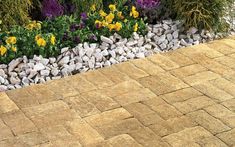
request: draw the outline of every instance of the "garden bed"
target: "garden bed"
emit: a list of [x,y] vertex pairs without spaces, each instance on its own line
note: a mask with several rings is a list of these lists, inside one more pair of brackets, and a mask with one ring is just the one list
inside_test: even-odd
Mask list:
[[[27,25],[17,26],[7,32],[0,34],[0,40],[2,43],[0,50],[1,54],[0,61],[5,63],[0,64],[0,91],[10,90],[34,84],[41,83],[55,79],[59,79],[63,77],[78,73],[105,67],[113,64],[117,64],[131,59],[142,58],[149,56],[155,53],[164,52],[184,47],[200,44],[211,40],[218,39],[230,34],[234,34],[234,28],[230,26],[230,31],[219,33],[216,31],[206,31],[206,25],[204,29],[198,29],[194,27],[187,27],[187,22],[183,21],[168,19],[160,21],[156,21],[152,24],[148,24],[144,17],[139,16],[142,8],[137,9],[136,7],[131,5],[128,7],[121,8],[116,4],[110,4],[107,10],[96,10],[93,4],[89,13],[81,13],[81,17],[77,18],[65,16],[61,16],[42,22],[34,21]],[[145,4],[140,2],[139,7]],[[159,7],[159,3],[154,4]]]

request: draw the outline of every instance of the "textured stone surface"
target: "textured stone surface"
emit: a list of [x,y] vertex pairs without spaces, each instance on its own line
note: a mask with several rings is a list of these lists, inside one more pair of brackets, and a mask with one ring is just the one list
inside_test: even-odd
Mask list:
[[[48,82],[46,84],[34,85],[24,88],[0,93],[0,147],[25,146],[45,147],[48,146],[74,146],[78,147],[82,146],[89,147],[102,146],[106,147],[119,146],[137,147],[141,146],[152,147],[172,147],[197,146],[226,147],[235,145],[235,82],[234,78],[235,72],[233,65],[235,42],[228,39],[224,41],[218,41],[214,44],[202,45],[181,49],[164,54],[160,54],[154,55],[148,58],[135,60],[114,66],[80,74],[61,79]],[[232,48],[230,52],[228,48]],[[168,39],[171,39],[168,34]]]

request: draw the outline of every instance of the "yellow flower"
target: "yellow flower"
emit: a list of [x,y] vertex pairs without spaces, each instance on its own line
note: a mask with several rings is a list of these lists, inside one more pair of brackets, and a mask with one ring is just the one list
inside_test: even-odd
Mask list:
[[115,25],[114,24],[110,24],[108,25],[109,31],[113,31],[111,30],[115,29]]
[[136,11],[136,7],[132,6],[132,10],[130,14],[130,16],[133,16],[135,18],[139,17],[139,13],[140,12]]
[[17,50],[17,48],[13,46],[12,45],[12,49],[11,47],[12,51],[16,52]]
[[41,23],[37,22],[39,23],[36,23],[36,27],[37,29],[41,29]]
[[1,45],[0,48],[0,53],[2,57],[7,51],[7,48]]
[[52,45],[55,45],[56,39],[54,35],[52,35],[50,39],[50,41]]
[[134,26],[134,32],[137,32],[138,30],[138,24],[137,22]]
[[114,18],[114,14],[112,13],[111,13],[105,17],[106,22],[111,23],[112,23],[112,22]]
[[124,20],[125,24],[128,20],[126,19]]
[[112,4],[111,5],[110,3],[109,8],[112,12],[116,11],[116,5]]
[[118,31],[120,31],[122,27],[122,24],[120,22],[116,22],[115,26],[115,30]]
[[29,30],[33,30],[34,26],[33,24],[28,24],[25,28]]
[[100,16],[104,17],[107,16],[107,13],[106,13],[102,10],[99,11]]
[[6,43],[9,44],[16,44],[17,40],[16,42],[16,37],[12,36],[13,37],[9,37],[6,39]]
[[96,20],[95,23],[96,27],[99,28],[102,26],[102,22],[98,20]]
[[105,27],[107,27],[109,23],[104,20],[102,22],[102,26]]
[[123,17],[122,12],[118,12],[117,15],[120,19],[124,19],[124,15]]
[[41,37],[41,35],[36,35],[35,37],[35,41],[39,40]]
[[38,46],[41,47],[45,47],[46,45],[46,41],[42,38],[40,38],[36,41]]
[[96,11],[96,6],[97,5],[93,4],[90,9],[93,11]]

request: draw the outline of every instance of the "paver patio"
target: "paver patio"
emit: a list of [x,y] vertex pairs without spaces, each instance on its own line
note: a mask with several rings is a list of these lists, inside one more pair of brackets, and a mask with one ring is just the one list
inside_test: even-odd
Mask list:
[[64,147],[72,146],[77,147],[81,146],[90,147],[102,146],[107,147],[139,147],[144,146],[148,147],[173,146],[185,147],[200,146],[217,147],[235,146],[235,38],[230,38],[177,50],[166,53],[154,55],[145,59],[139,59],[116,65],[106,68],[75,75],[59,80],[52,81],[45,84],[32,86],[20,89],[0,93],[0,147],[25,147],[29,146],[42,147]]

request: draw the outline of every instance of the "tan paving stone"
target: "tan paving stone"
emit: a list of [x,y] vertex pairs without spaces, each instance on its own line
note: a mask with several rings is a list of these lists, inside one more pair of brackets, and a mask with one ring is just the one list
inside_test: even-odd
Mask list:
[[81,96],[73,96],[75,97],[70,97],[63,100],[71,107],[71,108],[76,110],[81,117],[84,117],[100,113],[100,112],[95,106],[95,105],[90,102],[89,102],[84,98]]
[[[66,98],[66,97],[78,95],[79,93],[68,81],[67,83],[67,78],[70,78],[68,77],[60,80],[49,81],[51,82],[46,83],[45,88],[49,89],[55,93],[55,95],[59,96],[58,97],[60,96],[62,98]],[[36,86],[35,88],[37,88]]]
[[223,40],[219,40],[219,42],[230,46],[234,49],[235,43],[234,44],[234,39],[221,39]]
[[178,64],[166,57],[160,54],[155,54],[157,55],[153,55],[149,57],[147,57],[147,59],[158,65],[164,69],[165,70],[170,70],[175,69],[180,67]]
[[164,121],[161,121],[155,124],[149,126],[150,129],[152,130],[158,135],[162,137],[170,134],[178,132],[185,129],[186,128],[188,128],[196,126],[197,124],[189,119],[189,118],[185,116],[181,116],[181,117],[172,118]]
[[157,97],[154,93],[149,90],[150,89],[144,88],[146,89],[143,89],[135,91],[131,91],[125,94],[120,95],[113,98],[119,103],[119,104],[123,106],[123,105],[127,105],[128,104],[137,102],[147,100],[152,98]]
[[47,127],[54,125],[59,125],[63,124],[67,121],[69,121],[76,118],[80,118],[78,114],[73,109],[69,109],[68,105],[65,102],[61,101],[54,101],[49,103],[43,104],[33,107],[24,108],[23,111],[26,115],[28,117],[33,121],[36,126],[40,128]]
[[217,79],[209,82],[213,83],[212,84],[222,90],[223,90],[233,96],[235,96],[235,89],[234,91],[235,87],[235,84],[225,79],[221,78],[219,79]]
[[66,123],[66,127],[70,133],[78,137],[79,140],[82,145],[86,145],[98,142],[105,140],[104,139],[99,133],[84,121],[79,119],[76,119],[72,121]]
[[214,42],[210,42],[206,44],[209,48],[216,50],[223,54],[227,55],[228,54],[234,53],[235,52],[235,48],[232,47],[225,44],[220,43],[222,42],[216,41],[212,41]]
[[156,64],[155,64],[152,62],[146,59],[137,59],[129,61],[132,63],[137,67],[141,69],[150,75],[155,75],[159,73],[160,72],[165,72],[165,70],[164,70],[159,66]]
[[184,82],[177,78],[173,76],[168,73],[166,73],[156,76],[151,76],[139,79],[138,81],[145,87],[149,89],[155,93],[157,95],[159,95],[171,92],[184,88],[189,87]]
[[231,57],[235,59],[235,53],[231,54],[227,56]]
[[[53,140],[55,141],[50,142],[49,145],[45,145],[45,146],[46,147],[82,147],[82,146],[79,141],[78,138],[74,137],[66,137],[68,138]],[[44,147],[44,146],[38,146],[40,147]]]
[[132,104],[127,105],[126,104],[125,109],[129,112],[144,125],[147,126],[163,121],[163,119],[157,114],[155,112],[145,105],[140,103],[134,103]]
[[235,69],[235,59],[232,58],[227,56],[223,56],[221,57],[220,57],[213,59],[220,63],[224,65],[225,66],[227,66],[233,69]]
[[6,94],[6,93],[1,92],[0,95],[0,114],[10,112],[16,110],[20,109],[16,106],[16,105]]
[[84,78],[93,84],[97,87],[99,88],[103,88],[108,87],[114,85],[114,83],[109,79],[101,73],[98,71],[91,71],[89,72],[88,72],[81,74],[81,77]]
[[200,83],[215,79],[219,78],[221,77],[217,74],[210,71],[206,71],[204,72],[198,73],[194,75],[190,76],[184,78],[184,81],[192,86],[195,85],[200,84]]
[[231,111],[224,106],[219,104],[215,104],[217,105],[213,105],[205,108],[203,109],[205,110],[211,115],[219,119],[225,124],[231,128],[235,128],[235,113]]
[[13,135],[9,127],[8,126],[7,127],[5,123],[4,125],[4,123],[0,118],[0,128],[1,132],[0,135],[0,141],[6,139],[13,137]]
[[113,99],[98,91],[90,91],[92,92],[83,93],[82,96],[83,98],[88,100],[89,102],[93,103],[96,107],[97,108],[101,111],[103,112],[104,111],[112,109],[119,107],[121,106],[115,101]]
[[114,147],[125,147],[123,146],[130,147],[142,147],[142,145],[141,145],[135,141],[132,137],[126,134],[121,134],[123,135],[120,135],[113,137],[109,139],[108,140],[109,143]]
[[183,66],[187,66],[196,63],[188,57],[184,55],[177,52],[171,51],[163,54],[162,55],[166,57],[167,57],[171,60],[176,63],[181,67]]
[[115,65],[116,68],[122,72],[126,74],[133,79],[137,79],[148,76],[150,75],[148,74],[142,70],[136,67],[135,65],[128,62],[124,62],[126,63],[122,63]]
[[56,126],[45,127],[45,128],[40,129],[40,131],[48,140],[52,141],[56,140],[68,138],[73,136],[68,132],[64,126],[60,125],[56,125]]
[[217,119],[213,117],[203,110],[198,110],[200,111],[196,111],[188,114],[186,115],[189,116],[192,120],[196,122],[201,126],[205,128],[211,132],[212,134],[216,134],[226,131],[230,130],[232,128],[230,128],[224,124],[224,123]]
[[196,142],[200,142],[200,140],[207,138],[212,136],[212,134],[203,128],[199,126],[195,127],[189,128],[187,128],[177,133],[171,134],[163,138],[163,140],[167,141],[171,146],[178,146],[176,147],[185,146],[201,146]]
[[38,84],[40,85],[36,85],[25,87],[31,96],[32,97],[36,98],[39,103],[41,104],[53,101],[58,100],[62,98],[62,95],[59,95],[55,93],[44,85],[42,84]]
[[222,75],[226,75],[232,73],[230,72],[234,72],[230,67],[226,66],[225,66],[222,64],[221,64],[218,62],[207,57],[204,56],[206,55],[198,55],[192,59],[194,60],[199,64],[205,67],[215,73]]
[[130,80],[130,77],[127,75],[121,72],[114,66],[110,67],[107,67],[99,69],[100,72],[107,77],[113,82],[115,83],[119,83]]
[[90,144],[89,144],[84,147],[113,147],[107,140],[106,141],[102,141]]
[[128,111],[122,108],[118,108],[116,109],[110,110],[102,113],[90,116],[85,118],[86,122],[88,122],[91,126],[96,127],[102,126],[106,124],[110,124],[117,121],[122,120],[129,118],[133,117],[132,116]]
[[21,88],[23,89],[18,89],[14,90],[6,91],[6,93],[11,100],[20,108],[23,108],[33,106],[39,105],[39,103],[37,97],[33,97],[26,88]]
[[129,118],[129,119],[122,120],[113,122],[113,123],[100,126],[101,127],[96,128],[99,133],[106,139],[122,134],[125,134],[131,132],[135,130],[139,130],[139,129],[143,128],[143,126],[140,122],[133,118]]
[[91,82],[87,81],[84,77],[79,74],[77,75],[71,76],[66,79],[67,82],[80,93],[82,93],[90,91],[97,89]]
[[235,84],[235,71],[233,72],[231,72],[231,73],[224,76],[223,78],[224,78],[231,82]]
[[168,143],[167,143],[160,138],[162,137],[157,136],[153,131],[146,127],[144,128],[140,128],[142,129],[135,130],[129,133],[134,139],[142,145],[146,147],[151,147],[155,146],[160,147],[169,147]]
[[166,94],[159,96],[162,98],[166,101],[171,104],[178,102],[181,102],[186,100],[192,98],[198,97],[203,95],[203,94],[193,88],[189,87],[191,88],[187,88],[176,91],[171,93]]
[[222,90],[214,86],[210,83],[208,82],[204,82],[206,83],[202,83],[198,85],[192,86],[196,89],[209,97],[215,99],[215,101],[219,102],[231,99],[233,98],[233,96]]
[[18,138],[17,136],[17,142],[21,142],[25,144],[27,146],[32,146],[42,144],[46,142],[48,142],[48,141],[41,133],[37,132],[33,132],[25,134],[19,136]]
[[134,80],[129,80],[131,81],[126,81],[115,85],[111,87],[100,90],[101,93],[106,95],[110,97],[114,97],[119,95],[124,94],[130,91],[134,91],[142,89],[144,87],[141,84]]
[[6,114],[2,116],[2,119],[7,126],[11,129],[14,134],[15,135],[19,135],[31,132],[38,130],[37,129],[30,119],[28,119],[21,111],[17,111],[15,112],[11,112]]
[[225,143],[216,137],[215,136],[212,136],[204,138],[197,142],[200,146],[207,147],[228,147]]
[[143,103],[147,105],[159,115],[164,119],[166,120],[171,118],[178,117],[182,115],[182,113],[180,112],[172,106],[168,104],[157,105],[153,103]]
[[171,74],[177,77],[182,78],[193,75],[200,72],[206,71],[207,69],[199,64],[195,64],[187,66],[172,70],[173,71],[170,71]]
[[190,112],[198,110],[208,106],[211,105],[212,105],[216,103],[211,99],[205,96],[199,96],[201,97],[192,98],[187,100],[183,102],[178,102],[173,104],[178,110],[185,114]]
[[221,133],[217,135],[215,135],[223,141],[230,146],[234,146],[235,144],[235,129],[232,129],[232,130],[225,132]]
[[203,44],[199,44],[201,45],[197,45],[189,47],[184,49],[180,49],[179,52],[189,57],[193,57],[197,54],[203,54],[210,58],[214,58],[218,57],[223,56],[223,54],[215,50],[210,48],[207,45]]
[[225,101],[222,103],[225,107],[234,112],[235,112],[235,98],[233,99],[232,99]]

